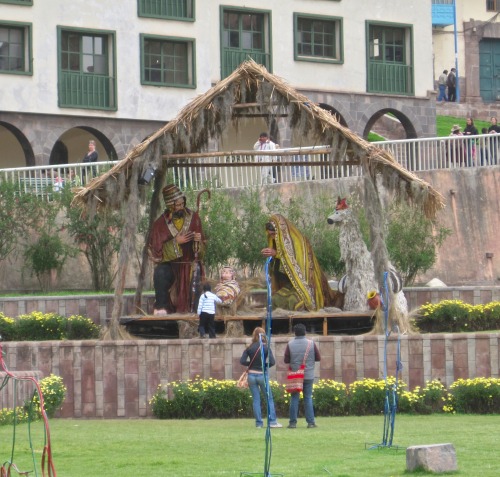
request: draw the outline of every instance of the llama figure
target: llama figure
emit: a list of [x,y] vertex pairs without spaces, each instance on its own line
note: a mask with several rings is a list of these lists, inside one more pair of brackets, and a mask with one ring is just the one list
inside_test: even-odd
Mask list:
[[[345,199],[339,197],[335,212],[326,219],[329,224],[338,224],[340,228],[340,237],[339,237],[341,256],[346,265],[346,274],[339,282],[339,291],[345,294],[344,311],[367,310],[367,295],[369,291],[380,289],[375,277],[373,259],[364,242],[357,219],[353,215]],[[388,286],[392,292],[392,297],[394,301],[392,308],[400,315],[407,316],[408,312],[407,302],[402,289],[403,282],[400,275],[393,266],[389,264],[388,277]]]
[[353,215],[351,210],[348,206],[346,200],[339,197],[337,203],[335,212],[326,219],[329,224],[336,224],[340,226],[340,234],[339,239],[340,245],[341,257],[346,266],[346,275],[340,282],[346,286],[339,287],[339,291],[345,293],[344,302],[344,311],[364,310],[368,309],[367,300],[367,293],[371,290],[378,290],[377,283],[375,277],[373,263],[371,255],[367,248],[362,236],[358,221]]

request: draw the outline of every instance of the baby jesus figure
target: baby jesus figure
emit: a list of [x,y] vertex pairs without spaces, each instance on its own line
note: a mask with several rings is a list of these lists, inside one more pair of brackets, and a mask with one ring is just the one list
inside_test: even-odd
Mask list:
[[214,292],[222,301],[221,307],[224,309],[223,314],[235,314],[236,311],[237,299],[241,291],[239,284],[235,279],[235,272],[233,268],[229,266],[223,266],[220,272],[220,282],[214,287]]

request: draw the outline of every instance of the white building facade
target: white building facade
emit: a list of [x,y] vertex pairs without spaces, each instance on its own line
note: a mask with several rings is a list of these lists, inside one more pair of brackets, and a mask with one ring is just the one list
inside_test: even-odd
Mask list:
[[[457,64],[460,101],[465,101],[469,103],[482,102],[491,105],[500,101],[500,0],[432,0],[434,13],[441,11],[444,15],[433,15],[433,26],[434,71],[436,79],[444,69],[449,70]],[[453,8],[457,8],[455,23],[452,16]]]
[[[432,136],[435,132],[435,94],[433,90],[433,74],[431,0],[374,0],[368,4],[363,0],[263,0],[223,2],[212,0],[72,0],[0,0],[0,168],[81,162],[90,139],[96,140],[99,160],[119,159],[138,143],[177,114],[184,105],[230,73],[244,60],[250,57],[338,116],[341,122],[365,138],[371,127],[383,114],[390,112],[400,120],[409,137]],[[294,145],[295,140],[279,124],[269,125],[261,120],[250,121],[247,129],[236,131],[220,147],[251,148],[261,128],[268,128],[282,146]]]

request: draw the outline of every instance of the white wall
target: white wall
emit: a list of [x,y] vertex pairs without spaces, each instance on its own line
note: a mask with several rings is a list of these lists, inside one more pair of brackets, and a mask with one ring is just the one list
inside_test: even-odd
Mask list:
[[[240,5],[240,2],[222,2],[214,0],[196,0],[196,22],[186,22],[141,18],[137,17],[137,0],[104,1],[100,0],[74,1],[60,0],[36,0],[31,7],[1,4],[0,20],[28,22],[33,24],[33,76],[0,74],[0,106],[5,111],[125,118],[156,120],[166,120],[174,117],[180,108],[220,79],[220,4]],[[415,80],[415,96],[424,96],[433,89],[431,76],[432,64],[431,19],[430,0],[416,2],[412,0],[374,0],[367,5],[364,0],[325,1],[321,0],[256,0],[243,4],[248,7],[267,10],[272,9],[272,36],[273,72],[286,79],[293,86],[302,89],[327,90],[366,93],[366,57],[365,22],[369,20],[413,24]],[[116,32],[116,44],[118,91],[118,108],[116,112],[59,108],[57,90],[57,26],[76,27]],[[139,37],[140,33],[196,38],[196,66],[197,88],[193,89],[141,86],[140,81],[140,48]],[[344,39],[344,65],[293,61],[293,12],[312,13],[343,17]]]

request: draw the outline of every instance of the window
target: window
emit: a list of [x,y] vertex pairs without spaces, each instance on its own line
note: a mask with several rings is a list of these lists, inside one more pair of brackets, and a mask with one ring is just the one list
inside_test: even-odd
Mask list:
[[193,21],[195,17],[194,14],[194,0],[138,0],[138,15],[144,17],[149,17],[176,20],[189,21]]
[[413,85],[412,44],[412,32],[410,26],[398,26],[373,23],[367,23],[367,33],[368,43],[367,47],[368,55],[367,61],[368,67],[368,78],[367,91],[376,92],[392,94],[413,94]]
[[489,11],[497,12],[500,11],[500,0],[486,0],[486,10]]
[[31,64],[32,66],[31,47],[31,24],[11,23],[0,23],[0,73],[27,74],[32,74]]
[[107,32],[98,32],[59,28],[59,106],[64,107],[71,107],[91,109],[116,109],[114,50],[114,34]]
[[319,17],[303,14],[294,14],[295,56],[295,60],[330,62],[338,63],[342,62],[342,23],[341,19],[333,17]]
[[29,6],[33,5],[33,0],[0,0],[0,3],[9,4],[17,4],[22,5]]
[[270,13],[266,11],[259,11],[253,10],[221,7],[221,22],[222,26],[221,39],[221,64],[222,70],[221,74],[223,78],[228,76],[244,61],[250,57],[258,63],[263,65],[271,72],[270,33]]
[[195,74],[195,63],[194,40],[192,39],[160,37],[141,35],[141,83],[162,86],[187,87],[196,87]]

